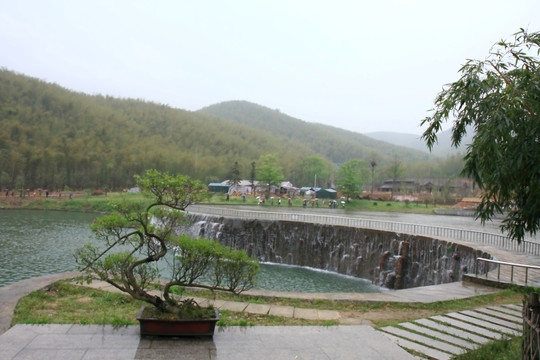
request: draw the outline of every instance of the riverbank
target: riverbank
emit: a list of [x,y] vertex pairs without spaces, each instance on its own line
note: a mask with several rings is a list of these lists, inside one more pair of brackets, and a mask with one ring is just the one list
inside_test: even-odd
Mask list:
[[[116,192],[94,195],[89,192],[74,192],[70,195],[63,193],[55,193],[48,196],[36,194],[21,196],[16,194],[5,196],[0,196],[0,209],[22,209],[45,210],[72,211],[103,213],[113,210],[111,203],[121,201],[147,201],[146,197],[140,193]],[[356,199],[346,203],[338,209],[350,212],[378,212],[424,214],[434,214],[440,211],[449,211],[453,207],[434,204],[428,204],[416,202],[394,201],[377,201],[362,199]],[[304,206],[302,197],[292,197],[290,206],[283,204],[278,206],[278,199],[269,200],[263,205],[258,205],[258,199],[254,196],[249,196],[245,199],[232,196],[228,198],[222,194],[215,194],[202,204],[207,205],[234,206],[262,208],[283,208],[308,210],[312,208],[314,211],[326,209],[331,209],[321,201],[317,206],[311,205]]]
[[71,197],[66,194],[59,194],[48,196],[31,195],[27,196],[0,196],[0,209],[6,210],[11,209],[45,210],[68,211],[73,211],[95,213],[105,213],[113,210],[111,203],[115,201],[123,201],[127,200],[144,201],[145,199],[143,195],[120,192],[116,193],[109,193],[105,195],[93,195],[82,193],[73,193]]

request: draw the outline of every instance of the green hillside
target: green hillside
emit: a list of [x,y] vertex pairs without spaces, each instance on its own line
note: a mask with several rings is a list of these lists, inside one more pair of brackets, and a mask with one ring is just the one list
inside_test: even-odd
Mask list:
[[303,159],[314,156],[323,158],[336,166],[351,158],[376,159],[382,164],[397,156],[404,164],[425,163],[429,156],[421,152],[387,144],[362,135],[323,125],[307,123],[261,106],[244,102],[232,102],[215,105],[194,113],[140,100],[121,99],[98,95],[88,95],[67,90],[59,86],[2,69],[0,73],[0,188],[34,188],[62,189],[67,186],[74,189],[97,188],[119,189],[133,185],[133,175],[151,167],[175,173],[179,172],[207,182],[227,179],[236,160],[239,165],[241,177],[249,178],[250,165],[262,155],[277,153],[286,178],[294,180]]
[[413,162],[420,161],[427,161],[430,157],[425,152],[394,145],[357,133],[325,125],[311,123],[294,118],[275,110],[244,101],[228,101],[200,109],[199,113],[211,115],[225,119],[229,119],[258,131],[270,133],[273,137],[282,138],[288,141],[306,144],[316,153],[331,160],[334,164],[340,164],[352,158],[365,159],[369,160],[370,156],[375,156],[384,161],[397,156],[404,160]]

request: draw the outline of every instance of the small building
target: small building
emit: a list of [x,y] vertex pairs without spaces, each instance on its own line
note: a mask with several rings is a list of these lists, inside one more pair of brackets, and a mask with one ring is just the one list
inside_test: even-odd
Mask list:
[[286,194],[290,196],[293,195],[297,195],[300,191],[301,190],[295,187],[294,187],[292,183],[288,181],[284,181],[280,183],[279,193],[282,194]]
[[407,193],[411,193],[415,192],[417,185],[416,179],[397,179],[393,180],[389,179],[384,181],[384,185],[380,186],[379,191],[386,192],[403,193],[401,192]]
[[316,196],[317,198],[326,199],[337,199],[337,191],[333,189],[321,189],[323,188],[316,190]]
[[379,191],[405,194],[422,193],[427,194],[440,193],[446,190],[447,192],[461,194],[465,196],[472,193],[472,180],[464,178],[449,179],[439,178],[415,179],[406,178],[406,179],[385,180],[383,185],[379,187]]
[[473,180],[465,178],[445,179],[438,179],[430,178],[428,179],[418,179],[418,192],[430,194],[436,192],[434,193],[439,193],[445,191],[445,190],[451,193],[461,194],[462,196],[466,196],[472,194],[473,188]]
[[321,188],[307,187],[301,187],[299,190],[299,195],[300,195],[307,199],[314,199],[317,197],[316,192]]
[[232,180],[227,180],[222,183],[226,184],[230,184],[230,188],[229,193],[232,194],[237,194],[239,195],[243,193],[247,194],[251,194],[253,191],[253,186],[254,184],[256,189],[259,183],[256,180],[253,185],[250,180],[244,180],[246,179],[242,180],[239,180],[238,184],[234,185]]
[[225,183],[210,183],[208,184],[209,190],[210,192],[219,193],[228,193],[230,188],[230,185]]

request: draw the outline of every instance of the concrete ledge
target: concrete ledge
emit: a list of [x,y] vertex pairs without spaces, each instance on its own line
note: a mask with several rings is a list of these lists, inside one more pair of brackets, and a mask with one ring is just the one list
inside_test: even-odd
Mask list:
[[245,308],[244,312],[246,312],[256,314],[261,314],[266,315],[269,313],[270,309],[271,306],[266,304],[253,304],[251,303]]
[[291,306],[279,306],[275,305],[277,306],[271,306],[270,310],[268,314],[274,316],[288,317],[292,318],[294,316],[294,312],[295,308]]

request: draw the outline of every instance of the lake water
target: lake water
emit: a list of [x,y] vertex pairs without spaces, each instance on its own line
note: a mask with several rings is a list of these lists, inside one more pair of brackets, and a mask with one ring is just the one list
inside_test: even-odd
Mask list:
[[[87,243],[97,243],[88,226],[97,215],[71,212],[19,210],[0,210],[0,287],[25,279],[50,274],[76,270],[77,266],[74,255],[75,251]],[[294,266],[288,266],[273,264],[261,264],[262,270],[257,279],[257,288],[279,291],[316,292],[379,292],[380,288],[376,287],[366,280],[324,271]]]

